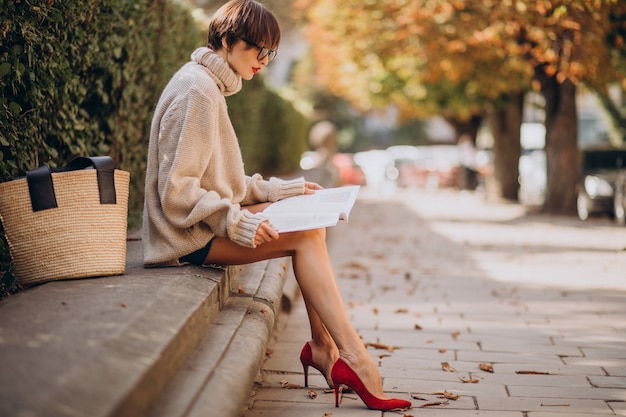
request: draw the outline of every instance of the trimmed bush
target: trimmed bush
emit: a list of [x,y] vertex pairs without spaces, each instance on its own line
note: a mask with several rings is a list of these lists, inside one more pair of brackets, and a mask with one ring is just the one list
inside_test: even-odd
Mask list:
[[[7,181],[43,164],[60,167],[78,155],[111,155],[120,168],[131,172],[129,211],[129,227],[140,225],[143,202],[144,175],[151,117],[161,91],[173,73],[188,60],[192,50],[205,43],[205,33],[199,29],[187,4],[173,0],[85,0],[77,1],[31,0],[0,0],[0,181]],[[296,167],[300,154],[306,145],[306,119],[287,102],[265,88],[256,76],[253,83],[244,83],[244,94],[235,95],[230,105],[236,130],[240,135],[248,170],[266,173],[284,173]],[[17,290],[16,279],[12,273],[8,248],[2,232],[0,236],[0,297]]]

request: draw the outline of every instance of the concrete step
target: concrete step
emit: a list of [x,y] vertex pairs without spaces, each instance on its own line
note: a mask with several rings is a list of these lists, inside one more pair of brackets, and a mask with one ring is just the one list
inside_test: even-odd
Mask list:
[[[0,302],[0,416],[83,416],[87,417],[144,416],[155,406],[168,386],[197,354],[199,346],[207,346],[217,357],[228,358],[234,356],[242,364],[240,348],[258,345],[253,351],[258,355],[271,328],[285,278],[284,259],[224,270],[191,266],[175,268],[146,269],[142,267],[140,242],[134,241],[128,243],[127,272],[121,276],[51,282],[24,291]],[[242,384],[252,384],[249,374],[258,372],[261,358],[249,358],[250,363],[235,370],[243,373],[244,377],[233,376]],[[220,360],[207,365],[210,375],[221,375]],[[263,275],[271,268],[283,270],[282,276],[264,279]],[[206,344],[206,340],[223,342],[215,345]],[[209,378],[204,386],[210,387],[214,382]]]
[[290,269],[287,259],[278,259],[245,266],[241,274],[238,291],[229,298],[224,308],[210,328],[207,336],[186,365],[168,387],[159,401],[149,415],[153,417],[238,417],[242,415],[248,397],[266,354],[267,346],[280,305],[289,306],[289,295],[283,292],[283,287],[295,288],[284,283],[294,276],[287,274]]

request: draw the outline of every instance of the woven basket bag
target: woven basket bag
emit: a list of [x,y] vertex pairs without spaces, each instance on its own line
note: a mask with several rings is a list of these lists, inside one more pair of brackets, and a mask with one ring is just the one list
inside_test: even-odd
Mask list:
[[29,172],[25,177],[0,184],[0,217],[9,246],[17,279],[25,286],[56,280],[124,274],[125,268],[129,186],[130,176],[129,172],[118,170],[109,156],[77,157],[63,168],[52,170],[45,165]]

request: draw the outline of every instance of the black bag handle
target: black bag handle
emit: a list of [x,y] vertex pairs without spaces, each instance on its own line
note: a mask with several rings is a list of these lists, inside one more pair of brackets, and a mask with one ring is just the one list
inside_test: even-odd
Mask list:
[[116,196],[114,180],[115,163],[111,157],[107,156],[97,156],[93,157],[76,157],[64,167],[52,170],[46,165],[27,172],[26,175],[33,212],[58,207],[53,185],[51,172],[66,172],[80,170],[88,168],[95,168],[97,172],[97,179],[99,192],[100,204],[116,204]]

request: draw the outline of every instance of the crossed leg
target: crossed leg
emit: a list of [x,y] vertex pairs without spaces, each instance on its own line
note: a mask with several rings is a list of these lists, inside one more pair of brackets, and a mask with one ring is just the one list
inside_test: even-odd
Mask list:
[[260,245],[253,249],[240,246],[227,238],[216,237],[213,242],[206,262],[227,265],[245,264],[280,257],[291,256],[295,275],[304,298],[310,322],[312,337],[311,346],[315,362],[326,370],[326,374],[330,376],[333,365],[339,356],[355,371],[372,394],[384,399],[381,379],[376,366],[350,321],[345,308],[330,260],[326,244],[326,229],[316,229],[307,231],[284,233],[277,239]]

